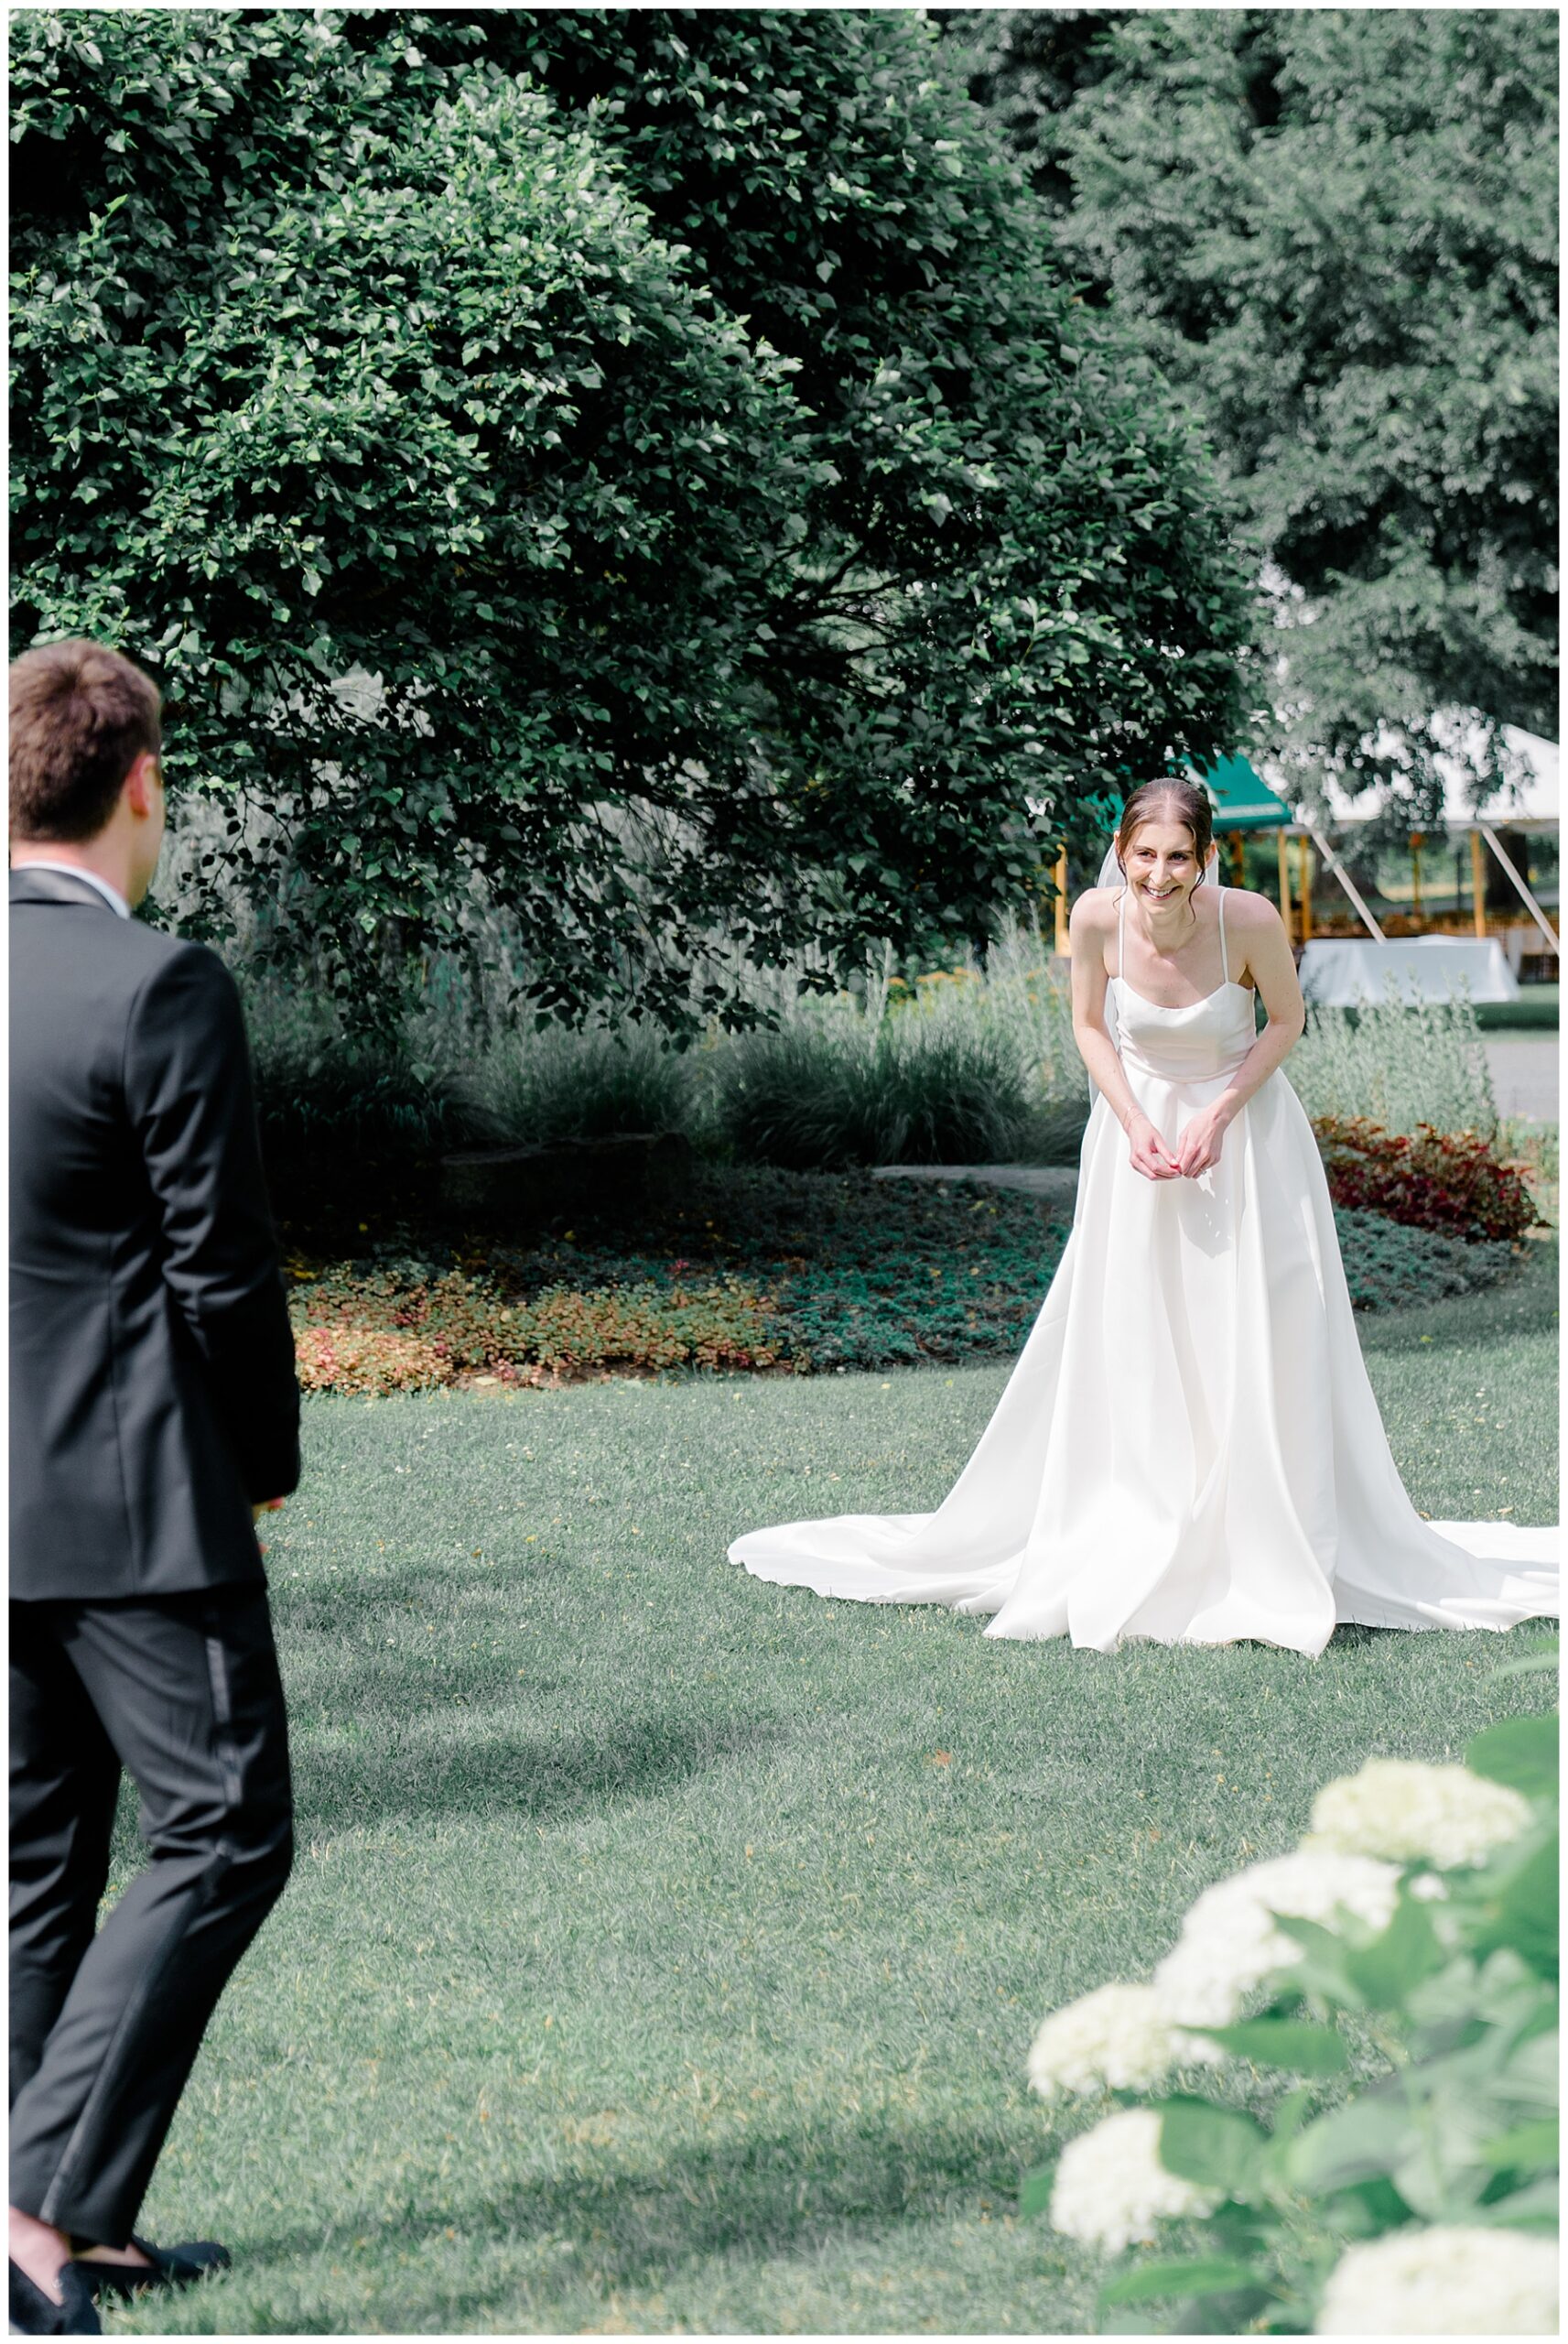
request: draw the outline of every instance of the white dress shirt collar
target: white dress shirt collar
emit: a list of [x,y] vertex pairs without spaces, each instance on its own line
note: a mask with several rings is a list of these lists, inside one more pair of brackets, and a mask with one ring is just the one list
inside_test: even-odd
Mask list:
[[26,861],[12,865],[15,870],[45,869],[81,880],[97,890],[118,917],[131,917],[130,906],[113,885],[96,874],[75,864],[29,856]]

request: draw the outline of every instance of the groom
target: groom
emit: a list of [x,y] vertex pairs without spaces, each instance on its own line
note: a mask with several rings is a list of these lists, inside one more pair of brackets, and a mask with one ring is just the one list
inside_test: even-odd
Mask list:
[[[298,1401],[289,1324],[263,1182],[243,1020],[234,984],[215,955],[131,918],[153,877],[164,830],[159,696],[149,679],[116,652],[80,640],[30,650],[11,668],[11,1943],[10,2316],[13,2333],[98,2333],[93,2295],[177,2284],[228,2260],[221,2246],[157,2249],[131,2230],[215,2002],[288,1876],[293,1844],[286,1721],[254,1513],[298,1482]],[[122,1769],[134,1780],[151,1858],[97,1928]]]

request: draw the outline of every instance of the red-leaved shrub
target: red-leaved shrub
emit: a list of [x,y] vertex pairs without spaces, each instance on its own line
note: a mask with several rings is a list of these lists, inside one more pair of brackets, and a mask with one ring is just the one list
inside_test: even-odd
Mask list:
[[1540,1217],[1519,1166],[1498,1156],[1492,1142],[1474,1130],[1447,1134],[1424,1123],[1411,1135],[1394,1134],[1367,1119],[1322,1116],[1314,1122],[1333,1201],[1343,1209],[1376,1211],[1410,1226],[1476,1238],[1512,1241],[1521,1238]]

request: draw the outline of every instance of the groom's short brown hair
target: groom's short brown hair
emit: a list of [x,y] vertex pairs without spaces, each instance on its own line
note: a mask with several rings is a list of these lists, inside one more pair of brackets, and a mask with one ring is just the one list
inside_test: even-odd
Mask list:
[[12,836],[27,841],[80,842],[94,836],[106,825],[127,774],[138,754],[161,749],[161,698],[153,681],[121,653],[89,640],[66,640],[33,648],[18,657],[10,668],[9,721],[10,813]]

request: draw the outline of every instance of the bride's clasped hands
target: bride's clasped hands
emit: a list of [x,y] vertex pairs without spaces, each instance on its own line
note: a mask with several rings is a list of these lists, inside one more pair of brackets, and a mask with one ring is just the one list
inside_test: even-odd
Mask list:
[[1182,1163],[1165,1146],[1153,1124],[1141,1113],[1129,1118],[1126,1127],[1130,1145],[1130,1160],[1134,1169],[1148,1179],[1157,1180],[1188,1177]]
[[1199,1178],[1219,1162],[1226,1132],[1233,1119],[1234,1111],[1215,1105],[1201,1110],[1184,1123],[1175,1150],[1179,1174],[1189,1178]]
[[1142,1115],[1131,1117],[1128,1128],[1130,1156],[1133,1168],[1149,1179],[1199,1178],[1219,1161],[1226,1132],[1233,1119],[1234,1111],[1213,1106],[1192,1116],[1184,1127],[1173,1152],[1167,1149],[1155,1127]]

